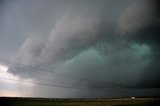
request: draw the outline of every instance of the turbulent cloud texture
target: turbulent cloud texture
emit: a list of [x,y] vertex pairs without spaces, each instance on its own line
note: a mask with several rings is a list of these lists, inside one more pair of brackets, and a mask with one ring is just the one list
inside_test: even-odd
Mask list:
[[139,1],[138,1],[134,3],[129,6],[128,7],[126,10],[124,10],[118,20],[118,29],[121,34],[124,34],[133,33],[137,31],[145,28],[153,24],[154,23],[156,22],[153,22],[158,20],[153,20],[157,18],[158,17],[155,17],[156,8],[154,2],[152,2],[149,0],[141,0]]
[[[97,89],[116,88],[118,83],[120,83],[127,88],[153,88],[160,87],[159,78],[160,80],[160,65],[159,67],[160,59],[160,43],[159,31],[160,26],[158,2],[157,0],[139,0],[131,1],[123,0],[119,1],[109,0],[100,0],[102,1],[94,0],[80,1],[76,0],[62,1],[38,1],[7,2],[3,3],[9,7],[7,9],[3,8],[5,11],[1,20],[5,17],[3,22],[9,22],[2,28],[6,30],[7,25],[11,27],[15,25],[15,30],[12,28],[13,35],[17,34],[22,37],[18,38],[16,46],[21,44],[18,52],[14,58],[11,66],[9,72],[16,74],[23,78],[33,78],[40,82],[39,76],[43,77],[45,76],[47,80],[52,80],[65,81],[65,84],[70,83],[75,86],[82,86],[89,89],[93,88]],[[73,75],[72,78],[52,76],[53,73],[66,73],[70,75]],[[77,78],[73,80],[73,76],[83,76],[83,78],[94,79],[94,81]],[[86,96],[91,95],[92,91],[87,91]],[[50,75],[39,72],[40,70],[48,73],[52,73]],[[115,96],[115,93],[107,95]],[[1,31],[7,34],[10,32]],[[10,15],[14,16],[10,20]],[[13,11],[11,15],[10,9]]]

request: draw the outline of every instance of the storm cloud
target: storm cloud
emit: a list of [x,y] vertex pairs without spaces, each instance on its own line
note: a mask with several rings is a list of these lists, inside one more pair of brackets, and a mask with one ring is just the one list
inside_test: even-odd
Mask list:
[[[4,26],[0,25],[2,38],[9,40],[8,46],[11,49],[7,50],[4,45],[0,46],[6,51],[13,50],[12,63],[8,71],[22,78],[33,78],[38,81],[43,81],[39,79],[44,77],[45,81],[64,81],[67,87],[67,83],[77,86],[90,89],[104,89],[117,88],[117,83],[121,83],[124,88],[160,88],[160,65],[159,67],[160,59],[160,31],[158,0],[137,0],[133,1],[125,0],[118,1],[110,0],[100,0],[102,1],[94,0],[80,1],[76,0],[62,1],[57,0],[53,1],[48,0],[46,1],[23,1],[18,1],[8,2],[10,1],[3,2],[3,6],[0,12],[2,15],[0,21]],[[70,96],[83,97],[83,93],[80,91],[73,91],[79,93],[74,95],[66,93],[65,95]],[[69,75],[74,75],[71,77],[51,75],[55,73],[61,73]],[[85,95],[90,96],[92,95],[92,91],[86,91]],[[83,78],[72,78],[74,76],[83,76]],[[105,95],[115,96],[115,93],[109,94],[109,93]],[[18,39],[12,40],[13,36]],[[43,90],[48,88],[41,87]],[[6,28],[10,28],[9,32]],[[97,95],[95,92],[93,95]],[[48,75],[47,73],[52,73]],[[46,73],[41,72],[40,70]],[[62,96],[57,94],[58,96]]]

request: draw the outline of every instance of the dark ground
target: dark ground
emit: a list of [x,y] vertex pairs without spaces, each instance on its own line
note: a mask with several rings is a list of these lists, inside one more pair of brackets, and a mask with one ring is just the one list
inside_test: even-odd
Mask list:
[[75,98],[77,99],[69,98],[30,98],[12,97],[0,97],[0,106],[160,106],[160,98],[139,98],[133,99],[127,98],[117,99],[99,98],[91,98],[93,99],[87,98]]

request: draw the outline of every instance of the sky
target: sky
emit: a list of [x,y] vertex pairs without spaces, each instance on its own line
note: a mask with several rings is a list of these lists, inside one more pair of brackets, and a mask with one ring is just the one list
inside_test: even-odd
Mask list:
[[103,97],[136,96],[160,96],[160,33],[160,2],[157,0],[1,0],[0,3],[0,96],[40,97],[56,97],[60,98],[69,97],[73,98],[86,97]]

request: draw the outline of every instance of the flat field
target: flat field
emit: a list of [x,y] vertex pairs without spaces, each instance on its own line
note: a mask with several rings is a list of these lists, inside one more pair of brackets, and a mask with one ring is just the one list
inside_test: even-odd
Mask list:
[[128,98],[118,99],[107,99],[103,98],[99,99],[79,98],[74,99],[68,98],[36,98],[28,98],[10,97],[0,97],[0,106],[160,106],[160,98],[140,98],[132,99]]

